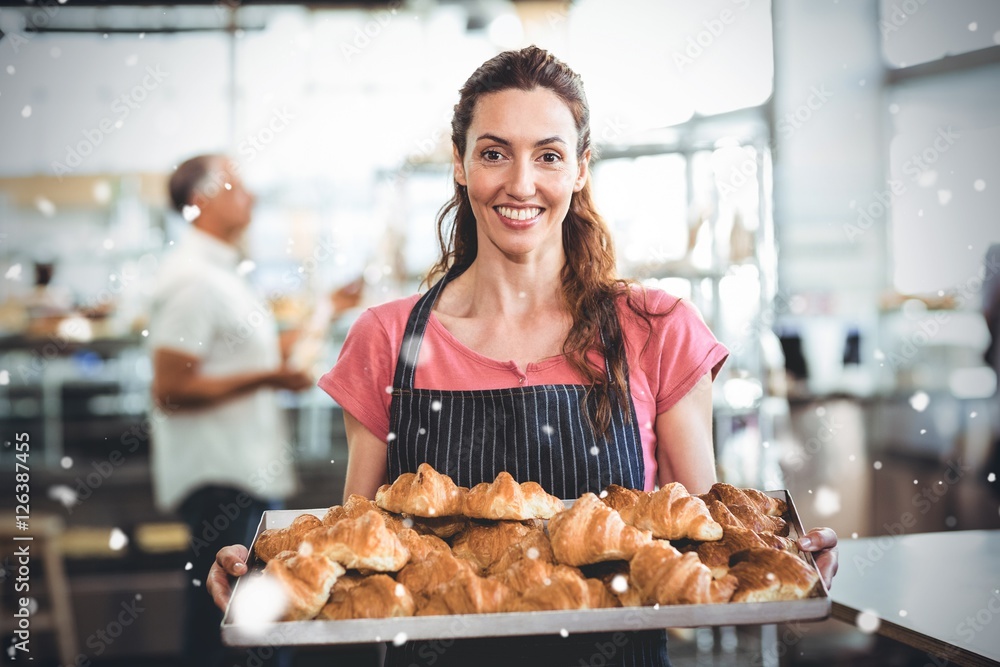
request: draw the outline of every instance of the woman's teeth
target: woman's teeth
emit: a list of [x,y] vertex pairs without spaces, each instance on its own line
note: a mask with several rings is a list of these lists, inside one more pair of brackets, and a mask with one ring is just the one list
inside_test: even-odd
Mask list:
[[522,221],[531,219],[539,215],[542,209],[538,208],[512,208],[503,206],[499,206],[495,208],[501,215],[509,219]]

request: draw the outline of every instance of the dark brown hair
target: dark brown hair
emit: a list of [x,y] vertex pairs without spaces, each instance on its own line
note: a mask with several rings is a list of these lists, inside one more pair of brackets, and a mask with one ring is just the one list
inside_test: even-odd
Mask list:
[[[570,206],[562,227],[562,237],[566,262],[561,273],[562,293],[574,323],[563,345],[563,354],[587,382],[587,413],[597,433],[607,434],[613,408],[620,407],[627,421],[631,419],[626,373],[626,346],[615,304],[623,293],[631,310],[649,324],[650,314],[637,296],[631,281],[616,278],[614,247],[608,227],[594,207],[589,177],[583,188],[572,195]],[[589,110],[581,78],[567,66],[545,50],[532,46],[520,50],[503,52],[481,65],[464,84],[452,120],[452,140],[460,156],[464,156],[467,145],[467,135],[478,100],[483,95],[510,89],[529,91],[539,87],[551,90],[566,104],[573,116],[578,134],[576,156],[580,160],[591,146]],[[440,211],[437,221],[440,256],[426,278],[429,284],[449,271],[460,273],[471,265],[477,254],[477,236],[476,221],[465,188],[456,182],[454,196]],[[606,360],[608,368],[591,363],[586,356],[592,349]]]
[[206,154],[193,157],[183,162],[175,169],[168,182],[168,189],[172,205],[177,212],[181,212],[184,207],[190,204],[195,191],[210,172],[214,164],[220,159],[224,159],[222,155]]

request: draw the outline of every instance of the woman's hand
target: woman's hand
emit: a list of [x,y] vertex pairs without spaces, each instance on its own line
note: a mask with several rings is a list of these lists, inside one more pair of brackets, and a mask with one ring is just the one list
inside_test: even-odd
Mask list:
[[207,588],[215,603],[221,610],[226,611],[231,595],[231,587],[228,577],[233,576],[238,577],[247,573],[246,561],[249,555],[248,549],[242,545],[233,545],[220,549],[207,577]]
[[838,554],[837,547],[838,539],[836,533],[830,528],[823,527],[811,529],[803,536],[799,538],[798,545],[801,550],[813,553],[819,571],[828,589],[832,587],[832,581],[838,570]]

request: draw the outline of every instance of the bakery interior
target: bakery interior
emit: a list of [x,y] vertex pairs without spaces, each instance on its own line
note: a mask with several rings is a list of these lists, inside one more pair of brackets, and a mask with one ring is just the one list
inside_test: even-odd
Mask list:
[[[149,454],[151,362],[145,341],[149,287],[162,257],[189,223],[169,207],[165,183],[178,161],[209,151],[233,154],[257,200],[248,240],[248,271],[283,327],[298,327],[337,286],[363,279],[362,301],[323,326],[320,372],[332,366],[350,325],[366,307],[416,292],[437,251],[433,222],[451,187],[449,120],[460,84],[481,62],[505,49],[535,44],[551,50],[583,76],[599,155],[592,169],[596,203],[614,231],[620,273],[692,301],[731,354],[713,387],[715,453],[720,479],[738,486],[789,490],[805,526],[831,526],[843,542],[888,535],[908,511],[907,535],[1000,529],[997,377],[984,356],[991,339],[981,307],[998,267],[984,258],[1000,237],[1000,5],[990,0],[679,1],[527,0],[268,3],[248,2],[127,2],[0,1],[0,419],[3,424],[3,659],[26,661],[12,646],[15,433],[30,434],[32,519],[39,554],[32,664],[178,665],[187,535],[184,524],[153,505]],[[670,633],[674,665],[934,665],[931,655],[856,624],[832,619],[799,627],[777,656],[761,646],[789,634],[785,626],[707,627]],[[342,411],[322,390],[280,394],[301,486],[286,508],[323,508],[340,502],[348,456]],[[111,642],[94,638],[139,593],[146,610]],[[327,664],[315,649],[300,648],[295,665]]]

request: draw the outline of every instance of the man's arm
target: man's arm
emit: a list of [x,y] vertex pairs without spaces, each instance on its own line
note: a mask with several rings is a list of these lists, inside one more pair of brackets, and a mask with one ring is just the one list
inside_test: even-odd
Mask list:
[[225,376],[207,376],[201,373],[201,358],[175,350],[160,348],[153,351],[153,397],[159,405],[177,406],[183,408],[208,407],[250,392],[265,386],[299,391],[312,385],[312,379],[308,374],[283,368],[269,371],[254,371]]

